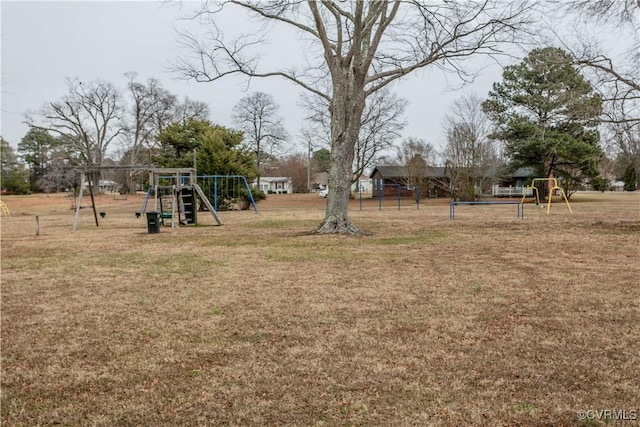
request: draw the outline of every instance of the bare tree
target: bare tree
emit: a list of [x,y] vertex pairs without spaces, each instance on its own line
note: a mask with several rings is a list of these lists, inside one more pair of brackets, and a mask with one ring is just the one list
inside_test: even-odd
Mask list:
[[[144,83],[137,81],[137,73],[131,72],[124,74],[128,79],[127,87],[129,105],[124,116],[124,131],[122,135],[123,150],[121,161],[127,164],[151,164],[151,151],[158,146],[157,135],[171,124],[192,118],[197,119],[207,119],[209,115],[209,109],[207,104],[186,98],[181,103],[177,96],[171,93],[155,78],[150,78]],[[134,177],[140,171],[130,171],[127,175],[124,171],[121,175],[122,182],[126,182],[126,188],[131,192],[135,192]]]
[[[182,33],[182,42],[193,54],[192,58],[180,59],[176,66],[184,76],[205,82],[215,81],[230,75],[239,74],[249,77],[282,77],[327,100],[331,117],[331,168],[329,172],[329,193],[324,221],[316,232],[361,234],[348,220],[348,204],[356,142],[359,135],[367,98],[389,84],[419,69],[434,65],[465,75],[459,60],[478,54],[498,54],[503,41],[512,41],[517,30],[529,20],[526,16],[529,6],[526,2],[504,2],[497,0],[429,3],[418,1],[354,1],[294,2],[285,1],[263,2],[234,1],[207,3],[198,14],[198,19],[211,18],[211,30],[205,41],[191,34]],[[277,24],[298,30],[309,47],[309,64],[302,69],[290,68],[261,69],[256,49]],[[229,6],[237,6],[265,22],[264,31],[241,35],[233,40],[227,40],[215,21],[222,18]],[[318,84],[328,73],[332,89],[327,94]]]
[[144,84],[130,80],[128,87],[132,102],[127,120],[126,136],[128,148],[134,151],[138,150],[142,147],[152,148],[157,145],[157,135],[171,124],[191,119],[207,120],[209,116],[209,106],[204,102],[192,100],[186,97],[181,103],[177,96],[164,89],[156,79],[151,78]]
[[581,35],[577,44],[567,49],[574,55],[576,64],[583,67],[586,72],[590,72],[591,83],[602,92],[604,101],[609,104],[603,121],[613,123],[629,123],[633,125],[640,125],[640,2],[636,0],[575,0],[565,5],[570,15],[580,17],[588,23],[590,29],[594,25],[612,25],[618,30],[623,31],[631,45],[628,50],[617,58],[613,58],[602,51],[601,46],[590,37]]
[[[353,175],[355,180],[376,162],[385,151],[392,148],[395,140],[399,137],[406,124],[402,118],[408,104],[407,100],[399,97],[387,86],[367,97],[365,109],[362,116],[361,128],[355,146],[353,169]],[[309,131],[315,135],[315,140],[326,140],[326,146],[330,146],[331,119],[329,105],[326,99],[311,94],[303,98],[303,105],[310,113],[307,119],[311,124]]]
[[138,152],[144,147],[150,148],[155,142],[155,137],[167,123],[173,120],[177,104],[177,98],[162,87],[159,81],[152,78],[147,80],[146,84],[136,81],[137,73],[126,73],[129,80],[127,87],[131,101],[124,135],[126,147],[131,164],[136,164],[138,160]]
[[498,151],[489,137],[492,130],[491,122],[482,109],[482,99],[475,95],[466,95],[454,102],[450,113],[446,115],[443,124],[446,134],[446,145],[444,151],[446,174],[449,179],[452,197],[456,199],[473,200],[477,198],[479,192],[486,187],[497,173],[501,163]]
[[410,137],[403,140],[399,147],[397,147],[397,162],[406,169],[406,173],[405,184],[409,187],[420,187],[420,194],[426,196],[429,194],[430,180],[433,176],[432,167],[435,163],[436,155],[436,151],[433,145],[420,138]]
[[275,102],[271,95],[261,92],[256,92],[241,99],[233,108],[232,119],[237,126],[244,132],[244,140],[246,145],[255,153],[258,172],[257,183],[258,188],[260,188],[260,174],[263,172],[261,166],[266,157],[273,156],[275,150],[288,140],[288,135],[283,125],[283,120],[278,114],[279,107]]
[[[27,117],[27,124],[32,128],[45,130],[59,136],[61,143],[61,153],[66,153],[70,165],[102,165],[106,158],[107,149],[118,137],[124,130],[122,122],[123,109],[120,94],[113,84],[100,80],[85,83],[75,79],[67,79],[68,94],[58,101],[50,103],[43,108],[41,115],[42,123],[36,123],[32,117]],[[98,183],[101,177],[100,171],[90,172],[89,179],[90,185]],[[97,215],[94,208],[94,216],[97,224]],[[60,174],[56,172],[55,176],[60,179]]]
[[42,114],[43,118],[43,123],[36,123],[33,118],[27,118],[27,123],[30,127],[49,131],[62,137],[69,150],[77,153],[81,162],[87,165],[101,165],[104,159],[106,151],[110,145],[123,131],[121,120],[123,112],[119,91],[112,84],[101,80],[84,83],[76,79],[67,79],[68,94],[59,101],[53,102],[43,108]]
[[[582,16],[591,21],[595,20],[601,23],[612,23],[615,25],[637,25],[640,18],[637,15],[640,8],[640,1],[636,0],[574,0],[568,3],[564,2],[561,3],[572,13],[577,13]],[[640,41],[636,35],[635,46],[640,47],[638,44]]]
[[165,89],[157,79],[153,78],[148,79],[146,84],[136,81],[137,73],[131,72],[125,74],[129,81],[127,85],[131,104],[125,117],[124,137],[126,148],[130,153],[132,163],[137,163],[137,152],[143,147],[151,148],[157,144],[156,136],[170,124],[189,119],[208,119],[210,109],[206,103],[185,98],[181,103],[177,96]]
[[294,154],[288,155],[280,159],[278,167],[275,172],[278,176],[289,177],[292,179],[293,192],[298,193],[307,192],[307,162],[308,160],[306,155],[301,153],[296,153]]
[[[42,190],[47,193],[58,191],[61,189],[73,188],[76,183],[77,178],[75,172],[68,165],[75,163],[73,158],[78,156],[72,152],[67,151],[69,147],[67,144],[61,143],[48,153],[48,158],[47,165],[37,183]],[[58,139],[64,139],[62,136]]]
[[209,107],[205,102],[201,101],[193,100],[187,97],[185,97],[182,102],[177,102],[170,113],[169,120],[162,120],[162,116],[157,116],[157,123],[158,131],[162,131],[167,125],[192,119],[199,120],[208,120],[210,112]]
[[618,63],[606,55],[601,53],[597,45],[584,44],[579,48],[572,49],[572,54],[575,58],[575,63],[580,66],[595,88],[600,92],[605,106],[604,110],[603,123],[619,124],[623,123],[633,127],[640,125],[640,58],[633,61],[629,55],[626,64]]
[[611,136],[624,165],[633,169],[636,174],[636,187],[640,189],[640,126],[630,126],[625,123],[619,123],[610,126]]
[[602,50],[598,43],[585,36],[580,36],[575,45],[567,48],[575,58],[575,63],[580,66],[593,85],[600,93],[603,100],[603,116],[602,121],[605,125],[605,133],[609,135],[609,140],[613,142],[616,149],[636,171],[640,171],[640,147],[637,141],[640,130],[640,0],[575,0],[565,5],[570,15],[583,18],[591,29],[595,25],[610,25],[625,33],[631,45],[627,52],[615,58]]

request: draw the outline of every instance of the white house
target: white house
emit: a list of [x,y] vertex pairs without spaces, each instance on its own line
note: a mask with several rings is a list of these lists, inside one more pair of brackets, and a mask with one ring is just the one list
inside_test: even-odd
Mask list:
[[373,181],[369,176],[362,175],[351,185],[351,191],[354,193],[360,193],[360,192],[371,195],[373,187]]
[[[289,194],[293,193],[292,179],[289,177],[272,177],[260,176],[260,190],[266,193],[275,194]],[[254,180],[251,185],[255,187],[257,184],[257,180]]]
[[625,183],[622,181],[612,181],[614,182],[610,182],[610,187],[611,191],[624,191],[624,187]]
[[116,182],[109,180],[108,180],[103,179],[99,180],[99,189],[101,193],[110,192],[115,192],[118,190],[119,184]]

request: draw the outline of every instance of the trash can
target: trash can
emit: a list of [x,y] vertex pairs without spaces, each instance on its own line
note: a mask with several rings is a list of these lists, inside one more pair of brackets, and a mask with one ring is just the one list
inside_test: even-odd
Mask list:
[[154,211],[146,213],[147,217],[148,233],[151,234],[159,233],[160,229],[159,213]]

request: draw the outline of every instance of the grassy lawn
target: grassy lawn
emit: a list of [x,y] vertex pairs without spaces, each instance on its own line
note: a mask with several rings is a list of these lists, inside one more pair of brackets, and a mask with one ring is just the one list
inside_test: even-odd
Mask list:
[[[139,196],[120,201],[102,195],[98,203],[106,216],[96,228],[90,210],[82,210],[79,230],[72,232],[73,216],[69,200],[60,195],[3,198],[12,215],[1,219],[2,426],[218,426],[222,425],[369,426],[555,426],[636,425],[630,421],[579,420],[578,410],[625,410],[640,417],[640,194],[577,194],[572,197],[572,216],[562,202],[554,203],[550,213],[527,204],[524,220],[517,220],[514,206],[457,206],[455,222],[450,220],[446,201],[426,201],[418,209],[407,200],[399,211],[395,202],[365,201],[362,212],[354,200],[350,216],[356,225],[372,234],[364,237],[320,236],[307,234],[322,221],[324,200],[312,195],[272,196],[259,207],[261,212],[220,212],[224,227],[213,226],[213,218],[200,212],[198,227],[162,228],[159,234],[147,234],[146,219],[133,216],[143,201]],[[35,214],[40,220],[40,236],[35,236]]]

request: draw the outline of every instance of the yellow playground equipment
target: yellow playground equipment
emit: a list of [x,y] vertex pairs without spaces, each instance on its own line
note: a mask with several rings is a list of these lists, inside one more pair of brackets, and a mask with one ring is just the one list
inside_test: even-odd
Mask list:
[[[533,191],[535,195],[536,199],[536,204],[541,206],[538,188],[535,185],[536,182],[547,182],[549,186],[549,195],[547,209],[547,215],[549,215],[551,207],[552,201],[552,197],[555,190],[559,190],[567,206],[570,213],[572,213],[572,209],[567,198],[565,193],[563,189],[559,186],[556,178],[534,178],[531,183],[530,187]],[[524,203],[526,196],[526,191],[522,198],[521,203]]]
[[10,217],[10,212],[8,208],[4,202],[0,200],[0,216]]

